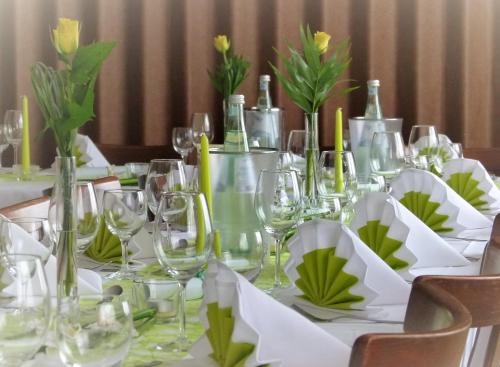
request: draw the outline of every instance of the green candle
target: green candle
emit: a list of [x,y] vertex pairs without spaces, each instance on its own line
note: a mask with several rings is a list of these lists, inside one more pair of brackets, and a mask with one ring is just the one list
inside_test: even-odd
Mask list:
[[29,115],[28,100],[27,96],[22,96],[22,117],[23,121],[22,142],[22,172],[24,178],[29,177],[30,173],[30,146],[29,123]]
[[338,193],[343,193],[344,191],[343,166],[342,161],[343,143],[343,139],[342,135],[343,131],[342,116],[342,108],[337,108],[336,113],[335,136],[335,152],[336,150],[335,159],[335,191]]

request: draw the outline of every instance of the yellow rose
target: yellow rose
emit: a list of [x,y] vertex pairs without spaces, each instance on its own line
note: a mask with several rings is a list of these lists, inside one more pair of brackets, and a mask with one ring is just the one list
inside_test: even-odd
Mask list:
[[314,40],[317,47],[321,54],[325,53],[327,51],[329,42],[331,38],[332,37],[328,34],[324,32],[319,32],[319,31],[314,34]]
[[71,19],[65,18],[59,18],[57,28],[53,30],[53,42],[56,49],[58,53],[69,56],[76,52],[79,45],[79,40],[80,26],[79,21]]
[[221,53],[225,53],[230,47],[230,42],[227,37],[226,35],[217,35],[214,39],[214,47]]

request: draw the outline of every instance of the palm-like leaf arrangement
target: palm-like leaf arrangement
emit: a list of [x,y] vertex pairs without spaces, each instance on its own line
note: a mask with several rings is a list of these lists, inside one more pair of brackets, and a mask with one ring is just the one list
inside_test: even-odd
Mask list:
[[[345,71],[351,62],[350,51],[350,41],[346,39],[335,46],[330,56],[322,62],[322,54],[327,52],[330,36],[323,32],[317,32],[314,36],[307,25],[306,29],[300,26],[300,37],[303,50],[299,50],[288,44],[289,58],[276,51],[286,70],[286,74],[282,72],[274,65],[270,64],[276,76],[287,94],[292,100],[297,105],[306,113],[316,113],[331,94],[333,88],[340,82],[339,78]],[[338,91],[338,95],[347,94],[357,87],[349,87]]]

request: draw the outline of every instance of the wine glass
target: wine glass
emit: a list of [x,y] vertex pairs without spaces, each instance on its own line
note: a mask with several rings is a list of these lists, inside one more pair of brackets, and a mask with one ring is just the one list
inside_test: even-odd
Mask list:
[[190,343],[185,334],[186,317],[185,312],[185,291],[187,282],[200,271],[207,262],[212,247],[213,233],[210,217],[206,203],[205,197],[202,193],[192,192],[171,192],[162,194],[155,222],[153,239],[155,252],[160,263],[172,277],[179,281],[181,288],[179,303],[179,334],[176,341],[163,347],[175,351],[186,351]]
[[23,122],[21,111],[17,110],[6,110],[4,117],[4,130],[6,138],[8,143],[12,145],[14,149],[14,161],[13,168],[16,174],[17,180],[20,180],[19,153],[19,146],[22,140]]
[[385,183],[385,191],[390,192],[390,182],[394,177],[398,175],[405,165],[404,143],[400,133],[398,132],[389,132],[376,132],[373,136],[370,151],[370,160],[371,168],[374,173],[384,177]]
[[275,277],[273,289],[268,291],[275,296],[276,292],[281,288],[280,271],[280,257],[281,249],[285,235],[290,229],[296,225],[301,213],[301,197],[297,175],[295,171],[287,170],[261,170],[256,188],[254,200],[254,207],[258,218],[265,231],[275,239],[276,243]]
[[76,206],[77,210],[76,214],[77,218],[77,252],[82,253],[86,250],[94,239],[96,237],[99,225],[100,217],[96,194],[93,184],[89,182],[82,181],[77,183],[76,189]]
[[[51,239],[49,222],[47,218],[33,217],[16,217],[8,219],[0,219],[0,252],[5,254],[14,253],[23,253],[38,256],[42,262],[42,264],[46,264],[50,255],[52,254],[54,243]],[[27,247],[23,238],[23,234],[29,236],[39,243],[41,247],[36,248],[32,246]]]
[[204,133],[210,142],[212,142],[214,135],[214,129],[212,121],[210,114],[206,113],[193,113],[191,121],[192,123],[192,129],[193,141],[199,153],[201,142],[201,137]]
[[464,158],[463,152],[463,148],[461,143],[452,143],[451,146],[453,150],[457,153],[459,159],[460,158]]
[[279,154],[278,158],[277,167],[275,168],[282,170],[290,170],[292,166],[292,156],[290,152],[288,151],[280,151]]
[[437,151],[439,143],[439,140],[437,132],[434,126],[430,125],[414,125],[411,130],[409,140],[409,147],[412,160],[415,167],[421,169],[430,170],[436,159]]
[[6,134],[4,126],[4,123],[1,123],[0,128],[0,171],[2,168],[2,157],[3,153],[7,147],[8,147],[9,143],[7,140]]
[[167,192],[184,190],[187,183],[184,164],[182,160],[176,159],[155,159],[150,162],[149,169],[146,180],[146,189],[147,203],[149,208],[153,214],[156,214],[160,199],[162,193]]
[[0,365],[8,367],[16,367],[22,365],[26,361],[32,358],[42,345],[45,340],[50,320],[50,299],[47,281],[43,266],[39,257],[25,254],[5,254],[0,257],[0,277],[2,281],[2,286],[0,292]]
[[172,140],[173,146],[176,152],[180,154],[184,163],[187,164],[187,158],[190,152],[193,148],[193,132],[192,128],[186,127],[175,127],[172,132]]
[[60,356],[65,365],[79,367],[110,367],[119,366],[126,357],[131,343],[133,327],[132,314],[128,302],[123,300],[111,300],[97,296],[80,296],[78,300],[68,304],[61,308],[56,315],[57,345]]
[[331,198],[336,197],[340,199],[342,203],[345,203],[347,199],[351,198],[357,187],[357,183],[356,172],[353,154],[349,151],[330,151],[322,151],[318,165],[318,190],[321,197],[326,198]]
[[290,168],[297,171],[302,179],[305,177],[306,161],[305,153],[306,135],[306,130],[292,130],[289,134],[287,149],[290,153],[292,158]]
[[107,276],[108,279],[137,279],[137,277],[129,265],[128,256],[128,243],[133,236],[144,226],[146,218],[146,204],[144,191],[139,189],[118,189],[116,190],[109,190],[105,191],[103,201],[103,208],[105,221],[108,228],[111,233],[119,237],[122,248],[122,264],[119,271]]

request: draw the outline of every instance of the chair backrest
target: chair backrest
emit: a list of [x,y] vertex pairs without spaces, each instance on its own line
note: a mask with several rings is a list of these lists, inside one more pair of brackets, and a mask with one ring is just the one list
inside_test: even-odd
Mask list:
[[488,171],[496,173],[500,173],[500,148],[464,148],[464,157],[481,161],[481,162]]
[[26,201],[20,203],[5,207],[0,209],[0,214],[1,214],[8,218],[23,217],[34,217],[47,218],[48,214],[50,200],[50,196],[44,196]]
[[107,176],[109,177],[100,178],[92,181],[96,195],[97,201],[98,203],[102,203],[104,192],[104,191],[109,190],[118,189],[122,188],[118,177],[114,176]]
[[351,354],[350,367],[399,367],[403,366],[422,367],[457,367],[460,363],[471,321],[470,315],[464,306],[457,301],[452,295],[436,286],[429,284],[413,284],[404,324],[404,333],[388,333],[366,334],[357,338],[353,346]]
[[172,146],[168,145],[147,146],[135,145],[125,145],[103,144],[97,144],[98,148],[110,163],[122,165],[128,162],[149,162],[153,159],[160,158],[173,158],[177,156]]

